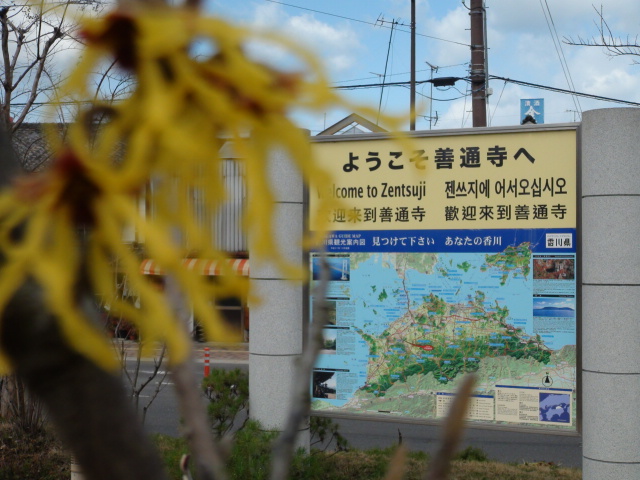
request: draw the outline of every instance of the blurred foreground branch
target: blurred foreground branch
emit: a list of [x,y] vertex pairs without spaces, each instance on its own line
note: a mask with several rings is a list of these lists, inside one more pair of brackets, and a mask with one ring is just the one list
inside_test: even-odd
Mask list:
[[464,378],[458,390],[444,422],[442,439],[438,450],[430,464],[425,476],[425,480],[447,480],[452,461],[463,434],[466,416],[476,378],[473,374],[467,374]]
[[322,330],[328,319],[328,307],[326,299],[329,277],[329,267],[323,251],[321,258],[320,280],[316,285],[313,292],[313,314],[308,339],[297,367],[296,377],[292,383],[295,387],[291,407],[284,430],[275,442],[272,452],[271,480],[287,480],[294,452],[296,436],[301,425],[308,418],[310,409],[310,401],[309,382],[317,357],[322,345]]
[[62,439],[82,466],[87,478],[93,480],[134,480],[153,479],[161,480],[166,478],[159,456],[144,433],[124,390],[120,377],[103,370],[71,348],[62,336],[55,320],[47,310],[38,286],[30,281],[22,286],[11,300],[3,315],[0,336],[3,348],[15,368],[15,372],[27,385],[30,391],[36,395],[45,403],[51,420]]

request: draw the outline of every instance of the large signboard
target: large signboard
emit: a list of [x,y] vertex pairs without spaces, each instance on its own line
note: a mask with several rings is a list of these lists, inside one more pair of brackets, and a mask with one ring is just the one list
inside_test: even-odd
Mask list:
[[[351,136],[347,141],[321,139],[314,146],[317,158],[335,175],[332,185],[312,185],[309,193],[310,215],[314,215],[318,197],[340,198],[341,206],[323,213],[333,232],[325,239],[331,278],[329,286],[330,316],[324,331],[324,346],[312,378],[313,410],[336,413],[378,415],[429,420],[445,416],[463,374],[474,371],[478,377],[469,415],[471,421],[514,426],[545,426],[558,429],[576,429],[576,129],[523,128],[519,131],[496,131],[481,134],[461,133],[413,138],[411,149],[388,138]],[[312,254],[310,266],[314,282],[319,278],[320,260]]]

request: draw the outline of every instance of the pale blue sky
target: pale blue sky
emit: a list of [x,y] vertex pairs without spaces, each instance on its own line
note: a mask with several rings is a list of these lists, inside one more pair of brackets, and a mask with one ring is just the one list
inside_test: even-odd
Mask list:
[[[235,21],[270,29],[292,36],[298,42],[307,45],[322,58],[332,80],[336,86],[377,83],[387,67],[387,81],[409,81],[410,0],[288,0],[281,2],[270,0],[207,0],[207,11]],[[597,15],[590,0],[486,0],[490,74],[570,90],[544,14],[549,11],[559,38],[597,35]],[[416,65],[418,82],[431,76],[430,64],[439,67],[434,76],[468,77],[469,47],[469,17],[467,7],[459,0],[417,0],[416,33]],[[640,103],[640,66],[632,65],[633,57],[609,58],[602,49],[570,46],[562,43],[562,53],[576,91]],[[493,89],[488,108],[490,125],[512,125],[520,122],[520,98],[545,98],[545,123],[569,122],[580,119],[580,111],[621,106],[614,103],[591,100],[492,80],[489,87]],[[418,85],[417,100],[423,116],[417,120],[417,129],[429,129],[429,115],[438,117],[438,122],[432,119],[432,128],[458,128],[471,126],[468,83],[460,80],[454,88],[433,90],[434,104],[429,104],[430,84]],[[614,33],[634,36],[640,32],[640,3],[636,0],[600,0],[607,20]],[[301,126],[316,133],[350,113],[343,110],[330,110],[297,117]],[[409,107],[409,90],[405,87],[387,87],[382,97],[382,111],[386,113],[406,112]],[[343,91],[343,95],[353,102],[365,102],[377,108],[380,102],[381,88]],[[390,21],[399,22],[392,39],[388,64],[386,60],[390,36]]]

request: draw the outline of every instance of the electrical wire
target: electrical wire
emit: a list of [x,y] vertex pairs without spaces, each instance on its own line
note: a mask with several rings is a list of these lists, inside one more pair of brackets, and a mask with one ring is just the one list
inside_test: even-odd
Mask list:
[[502,97],[508,81],[504,81],[500,94],[493,111],[493,114],[490,115],[489,126],[491,126],[492,121],[494,117]]
[[[466,93],[460,92],[462,95],[458,97],[454,98],[446,99],[437,99],[424,94],[420,92],[416,91],[416,94],[428,99],[432,101],[441,102],[446,102],[458,100],[464,98],[465,98],[471,95],[471,93]],[[404,88],[410,89],[410,85],[397,85],[399,86],[406,87]]]
[[382,81],[377,115],[376,122],[376,126],[379,122],[379,119],[381,111],[384,92],[385,82],[386,84],[387,73],[393,40],[394,27],[397,23],[395,20],[391,22],[391,28],[388,45],[384,71],[382,78]]
[[[370,83],[368,84],[344,85],[332,87],[335,89],[338,90],[350,90],[366,88],[378,88],[382,85],[379,83]],[[403,81],[399,82],[389,82],[385,83],[385,87],[392,86],[399,86],[410,85],[410,81]],[[429,80],[425,80],[423,81],[416,81],[416,85],[429,82]]]
[[[574,95],[595,100],[628,105],[640,107],[640,103],[636,102],[591,94],[533,83],[509,78],[495,75],[488,75],[491,80],[501,80],[505,82],[514,84],[558,93]],[[339,86],[332,87],[337,90],[350,90],[372,88],[380,88],[380,83],[374,83],[372,84],[363,84]],[[397,86],[409,87],[411,82],[406,81],[402,82],[394,82],[386,83],[384,87]],[[73,105],[77,106],[81,104],[92,103],[89,101],[64,101],[57,104],[60,105]],[[33,106],[45,106],[50,105],[50,102],[34,102]],[[434,101],[451,101],[459,99],[463,97],[459,97],[452,99],[441,99],[431,98]],[[418,85],[428,83],[432,80],[423,80],[414,82]],[[11,105],[17,107],[27,105],[21,102],[13,103],[12,101]],[[464,99],[475,92],[472,91],[464,96]],[[469,82],[469,78],[459,78],[462,80]]]
[[[291,4],[275,0],[264,0],[269,2],[293,8],[309,11],[320,14],[348,20],[373,26],[379,26],[383,28],[391,28],[384,25],[379,25],[375,23],[345,16],[331,13]],[[422,37],[463,46],[470,47],[470,45],[463,43],[423,34],[416,32],[415,34]],[[405,33],[411,33],[411,31],[396,28],[396,30]]]
[[[564,50],[562,46],[562,42],[560,41],[554,19],[553,19],[547,0],[545,2],[549,15],[556,37],[560,50],[562,57],[567,68],[567,72],[571,83],[571,89],[575,91],[576,89],[564,52]],[[574,103],[576,101],[578,110],[581,117],[582,113],[582,108],[578,97],[574,96]]]
[[[335,85],[336,84],[354,81],[370,80],[375,79],[380,77],[377,76],[375,77],[365,77],[353,79],[346,80],[342,80],[331,82]],[[469,62],[464,62],[458,64],[442,66],[438,66],[437,69],[451,68],[469,64]],[[399,73],[393,73],[387,74],[387,77],[406,75],[410,75],[410,72],[401,72]],[[431,71],[431,69],[421,69],[416,71],[416,73],[419,73]]]
[[560,93],[568,94],[586,98],[594,99],[596,100],[623,104],[635,106],[640,106],[640,103],[607,97],[564,89],[537,84],[493,75],[490,75],[490,79],[502,80],[511,83],[534,88]]
[[[467,100],[467,96],[465,96],[465,100],[463,106],[463,110],[462,119],[461,128],[464,128],[464,126],[469,116],[469,112],[467,112],[466,108]],[[468,90],[469,89],[471,85],[471,84],[470,80],[467,86]]]
[[[582,97],[596,100],[635,106],[640,106],[640,103],[636,102],[591,94],[539,84],[493,75],[489,75],[489,79],[501,80],[506,82],[539,89]],[[339,90],[349,90],[367,88],[380,88],[380,83],[366,84],[338,86],[332,88]],[[403,82],[394,82],[386,83],[385,86],[406,86],[411,84],[408,80]],[[432,80],[415,81],[417,85],[428,83]],[[461,78],[459,79],[469,82],[469,78]],[[433,101],[440,101],[437,98]]]
[[[334,85],[342,83],[350,82],[355,81],[371,80],[379,78],[379,75],[378,75],[374,77],[365,77],[353,79],[345,80],[341,80],[332,82],[333,84]],[[391,73],[387,74],[387,77],[406,75],[407,75],[411,72],[402,72],[400,73]],[[416,73],[429,71],[429,69],[423,69],[421,70],[417,70]]]
[[[561,43],[558,37],[557,31],[547,0],[544,0],[544,6],[543,4],[543,0],[539,0],[553,43],[561,65],[562,70],[570,90],[575,91],[576,90],[565,55],[564,54]],[[576,96],[574,94],[573,99],[574,105],[581,115],[581,107]]]

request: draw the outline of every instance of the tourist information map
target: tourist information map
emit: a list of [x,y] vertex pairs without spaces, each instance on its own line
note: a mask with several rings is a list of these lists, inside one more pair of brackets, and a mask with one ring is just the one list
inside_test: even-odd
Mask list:
[[[576,429],[576,309],[576,166],[575,129],[511,131],[478,135],[454,134],[414,138],[410,151],[389,139],[360,138],[315,143],[315,154],[334,175],[334,184],[310,187],[310,213],[317,198],[327,195],[342,202],[334,210],[322,213],[333,230],[324,242],[329,275],[329,317],[324,329],[324,345],[312,377],[312,408],[316,411],[432,420],[446,415],[462,377],[472,371],[478,377],[467,419],[482,423],[567,429]],[[320,279],[321,257],[314,253],[309,262],[313,283]]]

